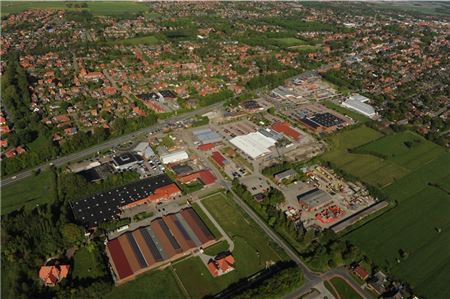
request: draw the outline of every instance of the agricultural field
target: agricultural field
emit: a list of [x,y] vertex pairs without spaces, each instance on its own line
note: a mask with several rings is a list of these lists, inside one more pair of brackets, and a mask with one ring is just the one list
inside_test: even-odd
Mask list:
[[101,262],[101,258],[95,248],[90,249],[84,247],[78,250],[77,250],[74,256],[74,265],[72,274],[74,278],[82,279],[87,278],[96,278],[100,277],[104,275],[102,268]]
[[430,162],[445,153],[445,151],[442,147],[427,140],[417,134],[410,131],[405,131],[395,134],[389,135],[370,143],[357,148],[357,152],[378,155],[392,162],[410,170],[414,170],[421,166]]
[[[95,15],[103,15],[108,16],[121,15],[125,13],[137,13],[149,10],[148,6],[143,3],[135,2],[79,2],[48,1],[36,2],[38,1],[1,1],[1,15],[3,16],[12,13],[17,13],[29,9],[59,9],[75,11],[80,10],[87,10]],[[86,3],[87,7],[80,7],[82,3]],[[75,7],[76,4],[79,7]]]
[[246,214],[245,215],[233,201],[227,198],[221,193],[203,199],[203,203],[213,216],[232,239],[234,243],[235,247],[233,251],[233,255],[236,261],[236,270],[217,278],[213,278],[206,267],[198,257],[190,258],[186,259],[174,264],[175,271],[192,298],[202,298],[207,295],[215,294],[226,288],[232,283],[236,282],[240,279],[251,275],[265,268],[267,262],[275,262],[280,260],[281,258],[272,246],[268,238],[264,235],[253,221]]
[[331,150],[323,155],[322,158],[367,183],[378,188],[388,188],[388,186],[422,166],[430,163],[440,157],[445,153],[444,149],[437,145],[412,132],[407,131],[385,136],[374,130],[363,126],[353,130],[345,131],[330,137]]
[[50,171],[44,171],[38,175],[34,175],[2,188],[2,193],[1,202],[2,206],[1,213],[6,214],[23,207],[30,209],[42,204],[51,203],[56,199],[56,178],[54,173]]
[[122,286],[116,287],[109,293],[105,295],[105,299],[118,299],[131,298],[135,299],[154,298],[186,298],[186,297],[180,288],[170,268],[166,268],[163,270],[155,270],[138,276],[135,280],[128,282]]
[[429,298],[444,298],[445,286],[449,283],[450,271],[450,195],[434,187],[426,187],[411,197],[400,202],[397,206],[365,225],[350,233],[346,237],[361,248],[379,265],[391,271],[396,276],[406,280],[415,290],[419,295],[423,295]]

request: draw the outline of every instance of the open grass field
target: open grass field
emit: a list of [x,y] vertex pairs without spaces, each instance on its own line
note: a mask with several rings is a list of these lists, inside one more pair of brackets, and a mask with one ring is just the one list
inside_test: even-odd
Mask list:
[[282,47],[287,47],[303,45],[308,44],[304,41],[293,37],[287,37],[283,38],[276,38],[272,39],[275,44]]
[[28,209],[34,208],[37,204],[41,205],[47,203],[51,203],[56,199],[55,180],[55,176],[53,172],[49,171],[44,171],[38,175],[34,175],[2,188],[1,193],[1,214],[5,214],[21,208],[25,206]]
[[86,247],[84,247],[78,250],[77,250],[74,256],[74,265],[72,274],[74,278],[80,278],[78,279],[89,278],[95,278],[103,276],[102,266],[99,264],[100,258],[94,248],[94,252],[90,252]]
[[339,295],[341,299],[361,299],[362,297],[349,285],[343,280],[339,277],[335,277],[330,280],[330,282],[334,287]]
[[120,15],[126,13],[136,13],[148,11],[149,7],[145,3],[133,2],[118,2],[114,1],[96,2],[86,1],[87,7],[82,8],[78,7],[74,7],[74,5],[79,5],[85,2],[46,1],[40,2],[36,1],[1,1],[1,16],[13,13],[17,13],[29,9],[61,9],[75,11],[84,9],[89,11],[95,15],[100,15],[109,16]]
[[[382,186],[381,191],[387,195],[389,199],[397,202],[397,206],[344,236],[357,245],[379,265],[387,269],[396,276],[410,283],[417,293],[428,298],[446,298],[445,287],[450,281],[450,206],[450,196],[446,189],[450,184],[450,154],[440,147],[411,132],[407,131],[385,136],[367,127],[361,127],[351,130],[342,132],[330,138],[332,144],[331,151],[324,154],[323,159],[375,186]],[[438,184],[441,188],[429,185],[429,183]],[[354,149],[352,154],[347,149]]]
[[131,298],[135,299],[160,298],[169,298],[174,299],[181,298],[185,298],[185,296],[178,285],[174,276],[170,268],[167,268],[163,270],[155,270],[138,276],[135,280],[128,282],[122,286],[116,287],[109,293],[103,297],[107,299],[120,299]]
[[375,141],[362,146],[358,148],[359,151],[369,153],[376,153],[386,157],[386,159],[411,170],[417,169],[417,168],[430,162],[445,153],[444,149],[438,145],[426,140],[421,136],[410,131],[406,131],[395,134],[389,135]]
[[215,256],[220,253],[223,252],[227,251],[229,248],[228,242],[225,240],[220,242],[219,242],[211,246],[210,246],[204,250],[205,254],[212,256]]
[[[450,196],[434,187],[426,187],[411,197],[400,202],[398,206],[356,230],[347,235],[350,240],[359,246],[378,264],[388,269],[394,274],[410,283],[419,295],[423,295],[429,298],[445,298],[446,287],[450,281]],[[401,251],[406,252],[407,258],[400,257]]]
[[204,199],[203,203],[213,216],[234,241],[235,247],[233,251],[233,255],[236,261],[236,270],[217,278],[212,277],[205,266],[198,257],[185,259],[173,265],[180,279],[192,298],[202,298],[207,295],[215,294],[228,287],[231,283],[236,282],[240,279],[251,275],[265,268],[267,262],[280,260],[280,257],[272,246],[269,240],[254,222],[245,214],[240,209],[233,201],[225,197],[223,194],[219,193]]
[[362,154],[348,153],[349,150],[376,140],[384,136],[383,134],[366,126],[362,126],[355,129],[341,132],[329,138],[330,146],[331,150],[322,155],[322,159],[330,162],[347,172],[357,177],[363,181],[371,185],[381,187],[393,182],[394,180],[407,174],[408,170],[389,161],[369,154]]

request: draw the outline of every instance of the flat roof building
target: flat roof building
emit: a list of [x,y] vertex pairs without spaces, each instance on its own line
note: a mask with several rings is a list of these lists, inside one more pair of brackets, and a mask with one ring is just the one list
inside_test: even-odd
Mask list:
[[274,177],[275,181],[280,182],[285,179],[288,179],[296,176],[297,174],[297,172],[296,171],[292,169],[288,169],[288,170],[283,171],[274,175]]
[[186,151],[178,151],[170,153],[169,153],[160,157],[163,164],[168,164],[180,162],[185,160],[189,159],[189,157]]
[[88,228],[95,227],[101,223],[118,219],[122,208],[134,202],[145,199],[154,194],[159,188],[173,184],[173,183],[167,175],[164,174],[144,179],[121,187],[115,188],[105,192],[96,194],[90,197],[76,201],[70,202],[71,207],[76,221]]
[[331,203],[332,203],[332,199],[330,195],[326,192],[320,189],[316,188],[315,188],[297,196],[300,205],[310,211],[317,210]]
[[135,165],[143,163],[143,158],[140,156],[136,154],[132,153],[125,153],[115,156],[114,155],[112,159],[113,161],[113,165],[116,170],[124,170],[129,169]]
[[203,144],[216,143],[222,141],[222,137],[220,135],[209,128],[204,128],[206,129],[201,129],[193,131],[193,134],[196,138],[198,140]]
[[341,104],[342,106],[350,109],[360,113],[370,118],[376,117],[376,113],[374,108],[370,105],[365,102],[369,102],[369,99],[363,96],[359,95],[355,95],[351,96],[345,101]]
[[254,132],[244,135],[237,136],[231,139],[230,142],[239,149],[247,155],[253,159],[255,159],[271,152],[269,148],[275,145],[276,142],[277,141],[269,137],[265,136],[259,132]]

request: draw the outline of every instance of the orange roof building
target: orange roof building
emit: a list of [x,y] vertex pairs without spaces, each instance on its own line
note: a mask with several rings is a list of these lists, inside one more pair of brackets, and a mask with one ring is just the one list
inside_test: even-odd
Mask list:
[[235,263],[234,257],[230,254],[220,258],[212,259],[208,262],[208,269],[211,274],[213,277],[217,277],[227,273],[234,270],[234,261]]
[[152,202],[156,202],[169,199],[181,194],[181,191],[175,183],[173,183],[168,185],[155,189],[154,193],[145,198],[141,199],[142,200],[135,201],[124,206],[123,208],[129,208],[148,203]]
[[43,266],[40,268],[39,275],[40,278],[46,286],[54,286],[60,281],[64,278],[66,278],[68,274],[70,269],[70,265],[55,265],[53,266]]

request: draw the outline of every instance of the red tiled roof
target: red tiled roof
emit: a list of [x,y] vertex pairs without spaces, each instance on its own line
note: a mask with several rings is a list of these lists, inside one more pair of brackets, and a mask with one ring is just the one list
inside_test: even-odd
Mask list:
[[211,157],[219,166],[224,167],[226,159],[225,158],[220,152],[215,151],[215,152],[212,153]]
[[369,276],[369,274],[365,269],[358,265],[359,266],[355,267],[354,271],[357,276],[364,280],[368,278]]
[[186,184],[190,183],[198,179],[200,179],[204,185],[209,185],[215,182],[217,179],[211,172],[210,170],[201,170],[196,172],[188,174],[184,176],[179,177],[178,179],[181,183]]
[[215,147],[215,143],[205,143],[207,144],[203,144],[199,146],[198,147],[199,150],[206,151],[211,149]]
[[161,200],[168,199],[177,195],[181,193],[181,191],[175,183],[173,183],[168,185],[155,189],[154,193],[145,198],[142,199],[131,203],[125,206],[127,207],[127,208],[139,205],[144,203]]
[[120,279],[127,277],[133,274],[133,272],[129,264],[126,256],[124,252],[118,239],[115,239],[108,241],[107,246],[109,252],[114,263],[116,269],[116,273],[117,273]]
[[279,133],[282,133],[294,139],[295,140],[299,140],[301,136],[301,135],[298,131],[291,127],[291,125],[287,122],[278,122],[272,125],[272,129]]
[[62,279],[66,277],[67,277],[70,267],[69,265],[59,265],[57,266],[43,266],[40,268],[39,275],[40,279],[47,285],[52,286],[54,285]]

